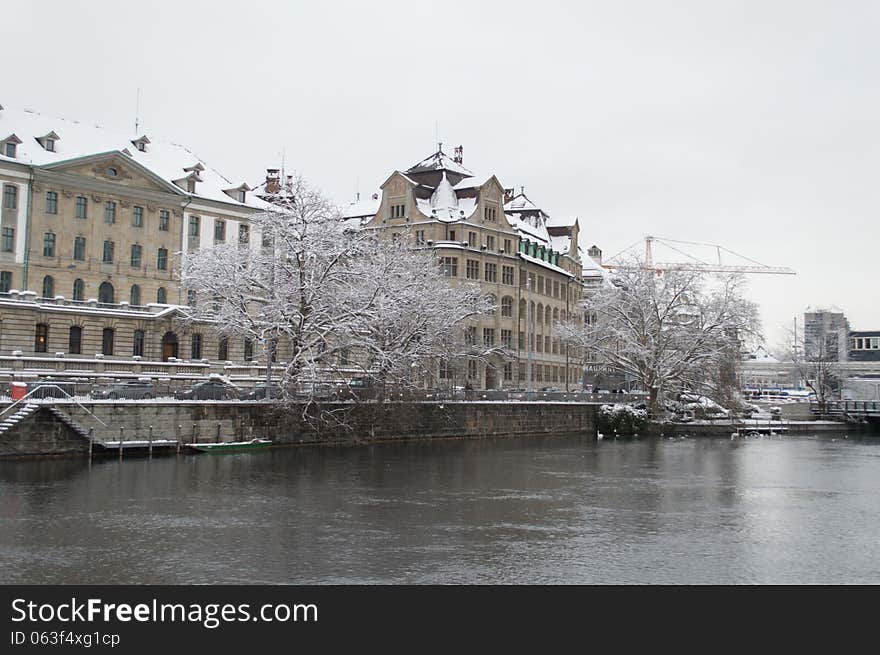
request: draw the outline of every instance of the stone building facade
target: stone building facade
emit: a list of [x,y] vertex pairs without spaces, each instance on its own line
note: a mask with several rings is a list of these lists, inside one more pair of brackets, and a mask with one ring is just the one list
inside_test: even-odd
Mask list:
[[[220,242],[240,242],[244,247],[259,248],[259,235],[251,235],[250,218],[268,204],[251,194],[248,184],[230,182],[181,145],[153,141],[146,134],[128,135],[65,119],[0,107],[0,315],[0,355],[9,355],[11,351],[153,357],[166,360],[173,357],[208,356],[208,329],[194,339],[173,326],[174,306],[188,302],[179,282],[182,257],[195,248],[210,248]],[[244,344],[230,344],[225,349],[213,348],[229,358],[244,355]]]
[[452,363],[439,362],[436,372],[438,384],[470,385],[476,388],[580,388],[582,365],[558,337],[556,325],[577,313],[577,304],[582,294],[582,264],[578,246],[579,226],[577,219],[555,222],[525,195],[503,187],[495,175],[478,176],[464,167],[460,146],[451,158],[440,150],[404,171],[394,171],[381,186],[381,198],[356,204],[347,210],[346,218],[358,221],[364,229],[381,230],[384,237],[412,239],[417,247],[433,248],[439,264],[451,283],[474,282],[496,303],[498,309],[469,328],[469,338],[475,346],[503,348],[509,355],[493,355],[486,362],[472,359],[457,366]]

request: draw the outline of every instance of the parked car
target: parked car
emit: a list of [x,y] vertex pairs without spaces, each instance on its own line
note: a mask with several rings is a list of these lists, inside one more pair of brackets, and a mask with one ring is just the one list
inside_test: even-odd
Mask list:
[[305,399],[324,400],[334,398],[336,394],[336,390],[332,384],[324,382],[312,381],[306,381],[298,384],[293,393],[294,397],[301,399]]
[[337,389],[336,394],[341,400],[364,399],[368,399],[377,397],[379,393],[379,387],[373,379],[364,377],[354,377],[347,384]]
[[217,379],[211,379],[194,384],[191,388],[177,391],[174,396],[176,399],[199,400],[219,400],[238,399],[240,395],[239,388],[223,380]]
[[90,396],[95,399],[115,399],[119,398],[136,399],[150,399],[155,397],[155,388],[152,382],[139,380],[135,381],[128,381],[118,382],[96,388],[91,391]]
[[265,400],[267,396],[267,388],[269,393],[269,399],[278,399],[283,397],[284,391],[281,386],[275,383],[269,383],[261,382],[249,388],[240,389],[240,400]]

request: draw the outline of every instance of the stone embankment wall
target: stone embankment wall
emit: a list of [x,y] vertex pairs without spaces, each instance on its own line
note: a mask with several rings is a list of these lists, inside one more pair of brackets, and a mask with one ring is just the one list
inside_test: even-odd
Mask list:
[[[278,444],[338,444],[425,438],[533,436],[559,434],[583,434],[596,437],[596,405],[584,403],[513,403],[479,402],[355,404],[333,403],[312,406],[307,410],[302,406],[281,407],[272,403],[204,402],[98,402],[82,404],[59,402],[54,405],[86,430],[93,429],[95,441],[169,439],[184,443],[247,440],[258,437],[267,438]],[[35,444],[46,443],[46,448],[38,447],[32,454],[56,454],[51,440],[41,441],[32,431],[46,429],[26,420],[11,430],[8,439]],[[26,453],[9,443],[0,445],[0,456]]]

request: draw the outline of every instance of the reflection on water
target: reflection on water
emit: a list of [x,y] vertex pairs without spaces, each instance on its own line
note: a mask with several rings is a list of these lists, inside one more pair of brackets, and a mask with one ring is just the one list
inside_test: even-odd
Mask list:
[[601,441],[561,438],[428,442],[341,448],[290,448],[250,453],[94,461],[0,462],[0,583],[741,583],[880,582],[880,563],[875,555],[880,526],[877,499],[880,482],[880,440],[798,438]]

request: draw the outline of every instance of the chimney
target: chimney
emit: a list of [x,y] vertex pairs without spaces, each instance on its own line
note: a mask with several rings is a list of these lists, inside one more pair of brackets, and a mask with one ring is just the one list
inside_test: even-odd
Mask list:
[[602,250],[595,245],[588,249],[588,254],[590,258],[594,260],[597,264],[602,265]]
[[276,194],[281,190],[280,183],[279,169],[267,169],[266,181],[265,185],[267,194]]
[[460,145],[454,149],[454,163],[462,164],[463,160],[463,147]]

